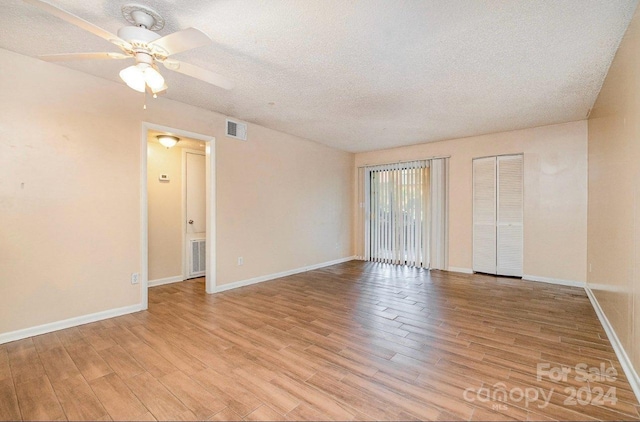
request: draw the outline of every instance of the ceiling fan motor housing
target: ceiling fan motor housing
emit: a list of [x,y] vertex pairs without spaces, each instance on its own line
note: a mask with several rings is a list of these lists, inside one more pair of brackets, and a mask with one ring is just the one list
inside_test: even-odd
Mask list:
[[119,29],[117,33],[118,37],[131,43],[134,44],[138,42],[141,44],[148,44],[162,37],[157,33],[149,30],[142,27],[132,26],[126,26]]
[[127,21],[136,26],[142,27],[154,31],[158,31],[164,27],[164,19],[158,12],[146,6],[133,3],[122,5],[121,9],[123,16]]

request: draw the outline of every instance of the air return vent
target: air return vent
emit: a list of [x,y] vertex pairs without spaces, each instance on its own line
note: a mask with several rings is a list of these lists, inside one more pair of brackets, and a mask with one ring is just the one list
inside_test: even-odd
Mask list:
[[247,124],[243,123],[229,119],[226,119],[226,136],[242,140],[247,140]]
[[206,258],[206,239],[191,239],[190,258],[189,277],[196,277],[201,276],[205,274]]

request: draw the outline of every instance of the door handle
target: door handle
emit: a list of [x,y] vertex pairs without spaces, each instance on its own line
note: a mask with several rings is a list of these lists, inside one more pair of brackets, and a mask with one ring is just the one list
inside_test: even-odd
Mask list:
[[193,220],[189,220],[188,223],[188,224],[192,224],[195,222]]

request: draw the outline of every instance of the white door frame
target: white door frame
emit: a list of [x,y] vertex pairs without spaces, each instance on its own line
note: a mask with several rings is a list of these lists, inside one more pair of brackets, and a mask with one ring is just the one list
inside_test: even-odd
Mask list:
[[141,297],[141,308],[148,309],[148,226],[147,151],[148,130],[170,133],[199,140],[206,142],[206,179],[205,183],[206,195],[206,293],[214,293],[216,289],[216,241],[216,208],[215,204],[216,192],[215,147],[215,137],[160,125],[148,122],[142,122],[140,149],[141,162],[140,169],[140,183],[141,199],[140,210],[141,232],[140,236],[141,252],[141,275],[140,279]]

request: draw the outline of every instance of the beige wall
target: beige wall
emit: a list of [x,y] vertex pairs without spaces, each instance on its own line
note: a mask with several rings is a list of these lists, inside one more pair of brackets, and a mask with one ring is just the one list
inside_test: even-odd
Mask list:
[[[0,90],[2,97],[0,104],[0,279],[0,333],[140,303],[140,286],[130,284],[130,274],[141,270],[140,174],[141,122],[145,121],[216,137],[217,195],[217,280],[221,284],[351,256],[352,154],[330,149],[319,144],[249,124],[247,143],[225,137],[223,115],[165,99],[149,100],[147,110],[142,110],[142,96],[123,85],[0,49]],[[245,258],[244,267],[236,266],[237,255]]]
[[[216,151],[217,173],[218,223],[217,228],[224,243],[218,241],[218,285],[332,260],[353,255],[351,246],[353,182],[352,176],[353,154],[332,150],[317,143],[303,142],[299,138],[254,125],[249,127],[249,136],[254,142],[231,141],[219,143]],[[236,266],[238,256],[244,257],[244,266]]]
[[640,159],[640,9],[635,15],[621,43],[588,121],[589,135],[588,147],[589,167],[588,239],[588,262],[591,268],[588,274],[588,283],[638,372],[640,367]]
[[[182,275],[182,160],[182,150],[177,147],[168,149],[157,143],[148,142],[147,155],[148,232],[148,277],[150,281]],[[159,176],[162,173],[170,175],[170,181],[159,181]]]
[[0,249],[0,333],[137,303],[141,287],[130,284],[129,276],[140,269],[139,172],[140,101],[112,83],[12,53],[0,49],[0,89],[3,93],[0,102]]
[[356,167],[365,165],[426,158],[436,156],[450,156],[449,257],[449,267],[472,269],[472,158],[504,154],[524,153],[524,275],[561,280],[584,282],[586,278],[586,215],[587,193],[587,121],[576,122],[480,136],[357,154],[355,158]]

